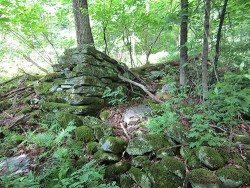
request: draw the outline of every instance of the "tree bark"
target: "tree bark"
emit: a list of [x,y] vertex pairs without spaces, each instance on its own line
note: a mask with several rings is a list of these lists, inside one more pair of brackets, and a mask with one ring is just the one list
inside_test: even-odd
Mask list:
[[204,25],[204,30],[203,43],[203,47],[202,64],[202,81],[203,95],[203,99],[207,98],[206,97],[206,94],[208,90],[208,56],[209,48],[208,44],[209,36],[209,28],[210,12],[210,8],[211,0],[206,0],[205,4],[205,8]]
[[88,12],[88,5],[87,0],[73,0],[73,9],[75,21],[76,34],[77,40],[77,45],[80,46],[84,44],[94,44],[94,42],[91,30],[89,17]]
[[220,18],[219,26],[218,28],[216,40],[215,54],[214,63],[213,72],[211,80],[211,84],[213,84],[215,81],[215,77],[217,76],[216,71],[217,73],[217,68],[219,57],[219,49],[221,36],[221,32],[223,24],[226,11],[228,0],[224,0],[224,3],[222,11]]
[[184,85],[186,83],[185,66],[184,66],[188,59],[188,53],[187,55],[188,49],[186,46],[187,39],[188,27],[188,0],[181,0],[181,17],[180,34],[180,85]]

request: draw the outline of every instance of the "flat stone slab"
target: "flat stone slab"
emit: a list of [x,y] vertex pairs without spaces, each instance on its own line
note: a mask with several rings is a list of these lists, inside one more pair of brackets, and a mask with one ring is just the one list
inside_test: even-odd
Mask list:
[[0,176],[12,176],[14,175],[28,173],[30,164],[30,158],[26,155],[22,154],[22,155],[14,157],[8,158],[4,161],[0,163]]
[[123,121],[128,125],[133,125],[135,124],[144,118],[146,114],[148,114],[151,110],[152,109],[148,106],[144,105],[139,105],[137,106],[133,106],[128,108],[123,115]]

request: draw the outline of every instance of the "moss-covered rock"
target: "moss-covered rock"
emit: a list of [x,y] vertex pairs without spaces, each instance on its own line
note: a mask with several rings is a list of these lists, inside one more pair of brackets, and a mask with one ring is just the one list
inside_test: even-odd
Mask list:
[[189,132],[189,130],[185,127],[183,125],[177,124],[176,125],[172,125],[168,126],[167,127],[165,130],[165,134],[169,137],[171,138],[178,143],[185,144],[190,142],[191,140],[191,139],[187,137],[187,136]]
[[204,169],[195,169],[191,171],[190,179],[189,179],[191,184],[193,188],[220,188],[220,183],[218,178],[215,174],[208,170]]
[[98,151],[94,154],[93,159],[97,160],[100,163],[113,163],[118,162],[121,158],[122,157],[116,154],[110,153],[105,152],[101,150],[100,150]]
[[115,153],[121,153],[126,149],[127,143],[127,142],[122,139],[115,137],[111,137],[112,136],[108,137],[104,137],[100,139],[99,144],[100,148],[105,151]]
[[81,141],[85,143],[87,143],[91,141],[94,141],[95,139],[94,134],[92,129],[86,126],[82,126],[78,127],[74,130],[76,139],[77,141]]
[[123,188],[133,188],[135,183],[131,177],[127,174],[124,174],[120,175],[120,187]]
[[245,161],[239,153],[233,153],[232,156],[232,161],[234,165],[237,165],[242,167],[246,169],[247,169],[247,164],[246,159]]
[[143,171],[138,168],[132,167],[129,171],[129,173],[128,171],[130,177],[139,185],[141,186],[139,187],[147,188],[151,188],[152,186],[151,180],[150,179],[146,172]]
[[86,152],[91,155],[98,151],[99,143],[95,142],[89,142],[88,144],[87,142],[86,148]]
[[229,150],[223,148],[219,148],[218,151],[219,153],[222,157],[224,161],[224,163],[229,163],[231,158],[231,155]]
[[112,165],[106,166],[105,172],[105,176],[103,177],[107,178],[111,178],[114,179],[121,174],[126,172],[130,169],[131,165],[129,162],[118,162]]
[[191,169],[201,168],[202,166],[202,164],[198,158],[197,159],[196,153],[196,149],[192,149],[187,146],[182,146],[180,150],[180,153],[181,155],[187,162],[188,167]]
[[59,79],[53,82],[44,82],[44,81],[38,84],[34,84],[34,88],[36,93],[39,95],[46,95],[50,94],[54,92],[54,89],[53,91],[50,89],[54,87],[52,86],[57,86],[57,87],[65,81],[63,79]]
[[72,106],[68,104],[59,103],[53,102],[41,102],[41,108],[46,111],[51,112],[55,112],[59,111],[68,112],[77,115],[81,115],[92,114],[98,110],[99,110],[99,107],[89,106]]
[[79,168],[80,168],[85,164],[88,162],[88,157],[87,156],[83,156],[79,158],[76,162],[75,166]]
[[167,188],[165,187],[177,188],[182,186],[183,180],[174,174],[169,171],[166,167],[167,166],[163,165],[160,161],[160,163],[156,163],[152,165],[152,167],[150,171],[150,178],[152,179],[153,183],[153,188]]
[[244,183],[249,185],[250,183],[250,173],[246,170],[242,168],[230,167],[224,167],[220,169],[216,172],[216,173],[225,188],[237,188],[241,186]]
[[156,151],[162,148],[172,146],[172,145],[164,135],[154,134],[147,134],[131,139],[126,150],[128,154],[133,155],[142,155],[149,152]]
[[60,78],[64,77],[64,74],[56,72],[52,73],[48,73],[44,78],[44,81],[47,82],[52,82],[57,79]]
[[185,168],[185,164],[181,161],[173,157],[164,157],[160,163],[162,165],[170,172],[174,174],[179,177],[179,178],[184,179],[186,172]]
[[105,124],[99,119],[95,117],[91,116],[84,116],[83,118],[82,116],[82,121],[84,126],[87,126],[91,128],[91,127],[98,126],[107,125]]
[[160,159],[161,158],[163,158],[167,156],[174,156],[175,154],[175,149],[173,148],[163,148],[159,149],[156,153],[156,157]]
[[146,169],[151,165],[151,161],[149,160],[147,156],[137,156],[133,158],[132,161],[132,166],[141,168]]
[[246,157],[248,161],[249,160],[250,162],[250,151],[246,153]]
[[202,147],[197,148],[196,155],[201,162],[203,164],[212,170],[218,169],[224,166],[224,161],[221,155],[213,148],[205,146],[200,146]]
[[71,114],[67,112],[63,112],[59,111],[55,113],[56,117],[56,118],[58,122],[60,125],[61,126],[64,128],[65,128],[70,124],[68,123],[73,123],[73,125],[78,127],[83,125],[82,121],[81,120],[78,116]]
[[110,112],[105,110],[106,111],[102,111],[99,116],[102,121],[106,121],[109,117],[110,116]]

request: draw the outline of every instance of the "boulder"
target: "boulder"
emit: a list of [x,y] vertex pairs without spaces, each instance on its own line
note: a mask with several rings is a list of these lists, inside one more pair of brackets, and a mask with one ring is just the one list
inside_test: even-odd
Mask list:
[[132,161],[132,166],[141,168],[145,169],[149,167],[150,167],[151,163],[151,162],[148,158],[147,156],[137,156],[133,158]]
[[114,163],[120,161],[121,157],[122,156],[112,153],[105,152],[102,150],[97,151],[94,155],[93,158],[93,159],[97,160],[100,163]]
[[126,172],[130,169],[131,165],[129,162],[123,161],[125,162],[118,162],[114,164],[107,166],[106,165],[105,173],[104,177],[106,178],[110,178],[114,179],[121,174]]
[[88,144],[87,142],[86,148],[86,152],[91,155],[98,151],[99,145],[99,143],[95,142],[89,142]]
[[127,142],[120,138],[115,137],[111,137],[112,136],[108,137],[104,137],[100,139],[99,144],[100,148],[104,151],[110,152],[113,153],[123,153],[121,152],[125,151],[127,144]]
[[86,126],[82,126],[78,127],[74,130],[76,139],[77,141],[81,141],[85,143],[87,143],[91,141],[95,141],[95,138],[94,133],[92,129]]
[[127,174],[124,174],[120,175],[120,187],[123,188],[134,188],[135,183],[131,177]]
[[190,142],[191,140],[187,136],[189,132],[189,130],[185,127],[184,126],[179,124],[176,124],[174,125],[167,126],[166,130],[165,128],[165,134],[169,137],[171,138],[178,143],[182,144],[186,144]]
[[150,179],[146,172],[143,171],[138,168],[132,167],[129,171],[128,173],[131,178],[135,181],[137,185],[140,185],[140,187],[147,188],[152,188],[152,184]]
[[140,136],[139,136],[130,140],[126,150],[129,155],[142,155],[149,152],[156,151],[164,147],[167,147],[172,146],[172,145],[164,135],[154,134],[148,134]]
[[226,167],[224,167],[218,170],[216,173],[218,177],[222,183],[224,188],[237,188],[241,186],[244,183],[249,185],[250,183],[250,173],[246,170],[242,168],[238,168],[230,166]]
[[123,115],[123,120],[127,125],[131,125],[131,124],[133,125],[140,121],[146,115],[151,111],[151,108],[149,106],[143,105],[137,105],[139,106],[134,106],[130,107],[127,109],[125,111]]
[[220,184],[218,177],[215,174],[208,170],[204,169],[195,169],[191,171],[190,179],[189,180],[192,186],[192,187],[196,188],[219,188],[221,187]]
[[[181,187],[183,183],[183,179],[182,179],[174,174],[175,173],[170,172],[166,166],[162,162],[158,162],[158,163],[153,164],[151,169],[150,172],[150,177],[152,180],[153,184],[152,188],[164,188],[168,187],[175,188]],[[172,165],[174,165],[173,163]]]
[[218,169],[224,166],[224,161],[221,155],[213,148],[205,146],[200,146],[202,147],[197,148],[196,155],[201,162],[203,164],[209,168],[209,169],[214,170]]
[[71,123],[73,123],[73,125],[79,127],[77,126],[81,126],[83,125],[81,120],[78,116],[71,114],[67,112],[63,112],[59,111],[55,113],[56,117],[56,118],[59,124],[64,128],[65,128]]

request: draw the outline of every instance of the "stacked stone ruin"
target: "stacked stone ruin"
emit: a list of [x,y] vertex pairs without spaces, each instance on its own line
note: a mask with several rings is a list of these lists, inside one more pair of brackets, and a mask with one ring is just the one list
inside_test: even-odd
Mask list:
[[46,75],[44,81],[38,84],[35,88],[40,97],[41,109],[48,111],[64,111],[79,115],[94,114],[98,113],[99,110],[108,104],[107,99],[103,98],[103,94],[106,88],[108,87],[114,90],[118,87],[122,87],[125,93],[128,86],[128,84],[121,81],[117,76],[120,75],[127,77],[129,76],[126,65],[119,63],[105,54],[97,50],[93,46],[87,45],[66,50],[63,56],[58,59],[58,64],[53,65],[53,73]]

